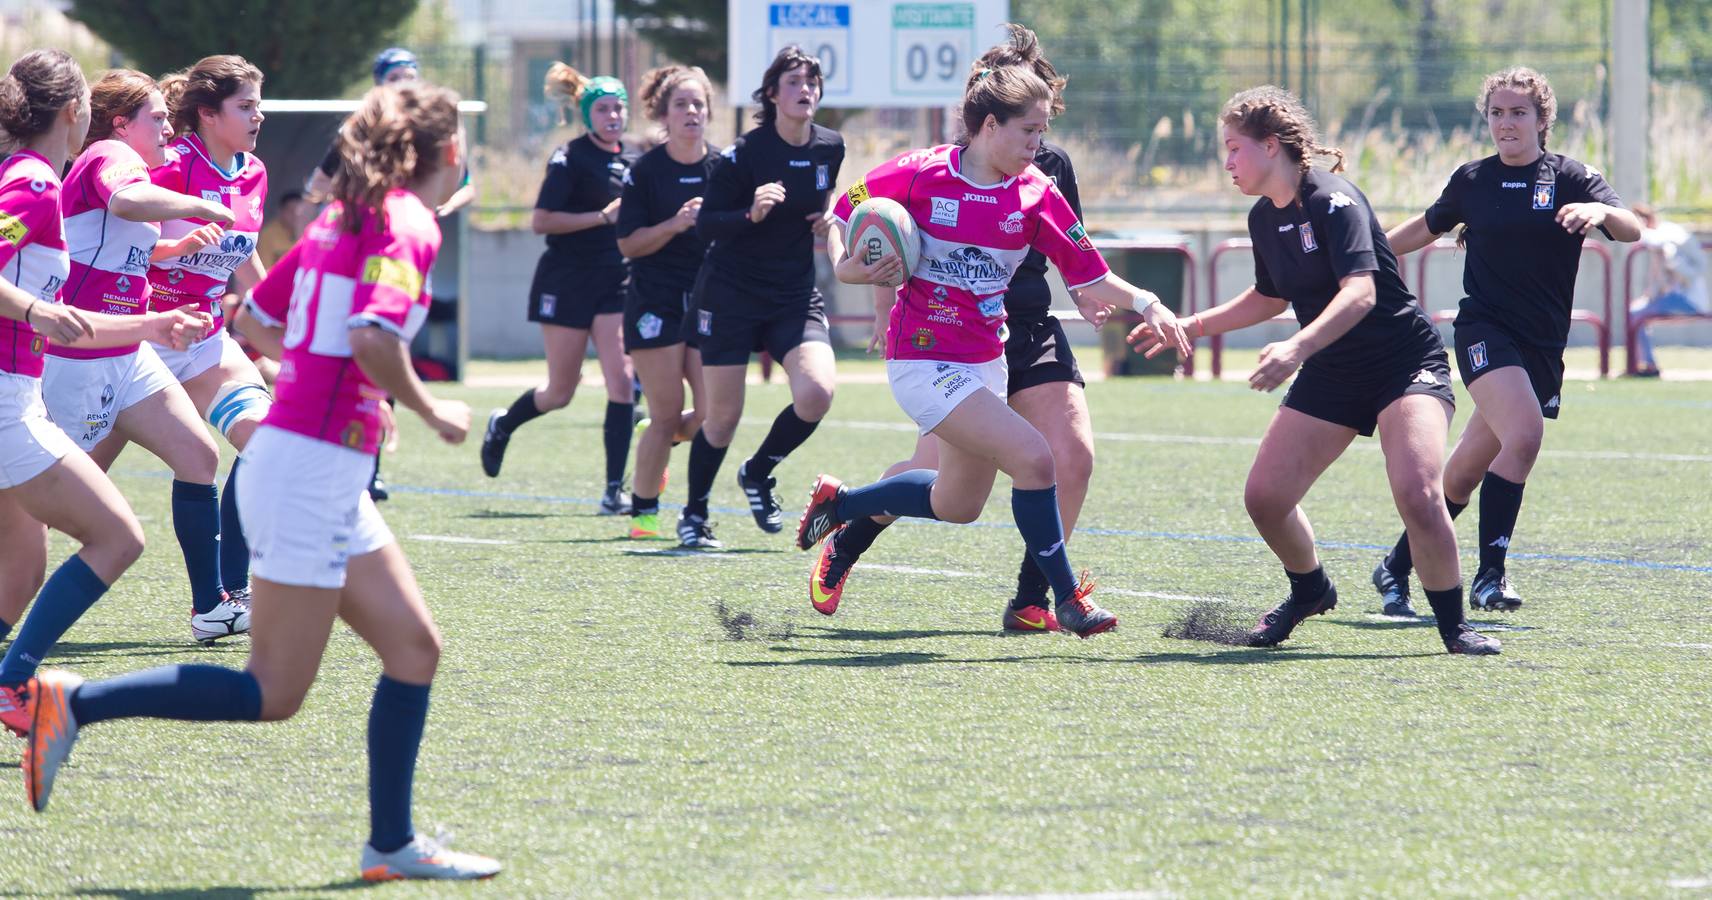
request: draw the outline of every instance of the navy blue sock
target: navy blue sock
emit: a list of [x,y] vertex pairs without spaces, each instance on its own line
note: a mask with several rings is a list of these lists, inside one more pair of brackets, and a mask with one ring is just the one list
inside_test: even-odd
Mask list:
[[1057,603],[1067,602],[1076,590],[1077,581],[1067,556],[1055,485],[1044,489],[1028,490],[1012,488],[1013,515],[1030,557],[1040,569],[1051,586]]
[[939,472],[931,469],[917,469],[903,472],[866,486],[849,490],[835,511],[840,522],[881,515],[937,519],[931,504],[931,491]]
[[175,479],[172,484],[171,509],[174,529],[184,558],[190,584],[194,611],[200,614],[213,609],[221,599],[218,540],[220,534],[221,512],[215,485],[196,484]]
[[1479,508],[1480,518],[1478,529],[1480,544],[1480,563],[1478,573],[1496,572],[1499,576],[1504,574],[1507,553],[1523,499],[1524,485],[1506,479],[1488,470],[1481,485]]
[[889,524],[882,524],[869,517],[863,517],[850,522],[842,529],[836,532],[832,539],[836,544],[836,553],[841,556],[847,556],[853,559],[859,559],[871,546]]
[[72,625],[107,591],[108,587],[79,556],[73,555],[66,560],[46,581],[0,665],[0,684],[13,685],[28,681],[49,651]]
[[688,499],[683,512],[687,516],[699,516],[705,519],[708,515],[708,503],[718,471],[729,447],[715,447],[705,438],[705,431],[698,430],[692,441],[689,456]]
[[260,685],[249,671],[206,665],[175,665],[150,669],[80,686],[71,698],[72,711],[80,727],[106,720],[124,718],[150,718],[189,721],[235,721],[254,722],[260,719],[262,702]]
[[609,400],[606,406],[603,428],[603,440],[606,457],[606,480],[608,484],[621,483],[629,454],[633,429],[632,415],[634,410],[634,404],[615,403]]
[[430,686],[408,684],[381,675],[372,700],[367,733],[371,827],[369,844],[382,853],[392,852],[406,845],[414,836],[411,820],[411,801],[413,777],[429,704]]
[[234,458],[220,497],[220,539],[219,570],[222,587],[229,592],[247,588],[249,583],[249,548],[239,519],[235,486],[241,458]]
[[770,476],[777,464],[805,442],[818,427],[818,422],[806,422],[795,413],[793,406],[787,405],[777,416],[768,433],[746,465],[746,474],[753,479],[764,479]]

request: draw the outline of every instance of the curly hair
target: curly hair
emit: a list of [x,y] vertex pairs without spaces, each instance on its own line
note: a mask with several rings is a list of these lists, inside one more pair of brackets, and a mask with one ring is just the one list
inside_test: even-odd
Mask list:
[[1528,97],[1534,105],[1538,118],[1544,125],[1538,135],[1539,145],[1542,150],[1546,148],[1549,135],[1556,116],[1557,104],[1554,93],[1548,81],[1544,76],[1528,67],[1516,66],[1488,75],[1483,82],[1477,98],[1477,110],[1483,118],[1487,117],[1491,95],[1499,90],[1509,89]]
[[662,123],[667,115],[672,95],[680,87],[689,83],[699,83],[710,100],[713,92],[711,83],[704,70],[699,67],[680,65],[669,65],[651,70],[644,75],[639,93],[639,102],[650,119]]
[[1303,174],[1310,169],[1312,156],[1330,156],[1336,158],[1330,170],[1337,174],[1345,169],[1345,153],[1339,148],[1321,145],[1314,121],[1298,97],[1289,91],[1273,85],[1264,85],[1236,93],[1225,105],[1220,114],[1220,121],[1256,141],[1262,141],[1269,137],[1275,137]]
[[340,129],[336,145],[342,163],[332,183],[332,195],[346,210],[341,222],[348,231],[358,231],[363,217],[356,212],[369,208],[384,216],[383,203],[387,193],[433,171],[440,165],[439,150],[456,137],[459,127],[458,96],[450,89],[421,83],[408,83],[395,87],[373,87]]

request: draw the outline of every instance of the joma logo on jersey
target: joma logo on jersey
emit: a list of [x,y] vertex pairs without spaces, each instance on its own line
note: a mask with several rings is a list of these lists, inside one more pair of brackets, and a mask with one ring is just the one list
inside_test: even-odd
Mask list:
[[1302,248],[1305,253],[1317,250],[1318,246],[1316,238],[1312,227],[1310,223],[1302,223],[1299,228],[1299,232],[1301,239]]
[[966,192],[963,196],[962,201],[990,204],[997,204],[999,199],[995,196]]
[[1541,210],[1550,210],[1554,207],[1555,183],[1539,183],[1534,186],[1532,209]]

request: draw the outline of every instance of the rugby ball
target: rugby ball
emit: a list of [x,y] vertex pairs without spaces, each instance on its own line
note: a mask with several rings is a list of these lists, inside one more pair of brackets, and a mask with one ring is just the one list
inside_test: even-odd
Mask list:
[[905,207],[893,200],[883,197],[870,197],[854,208],[850,217],[846,248],[850,255],[864,264],[871,264],[886,256],[897,256],[902,259],[905,279],[914,271],[921,258],[921,243],[915,222]]

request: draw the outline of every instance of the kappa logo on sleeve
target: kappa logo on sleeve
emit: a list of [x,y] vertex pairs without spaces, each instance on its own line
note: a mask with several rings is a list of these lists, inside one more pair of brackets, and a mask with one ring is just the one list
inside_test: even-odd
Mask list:
[[1092,252],[1094,247],[1082,223],[1076,222],[1066,233],[1067,237],[1073,241],[1078,248],[1086,252]]
[[363,266],[361,283],[372,285],[389,287],[404,293],[412,299],[421,296],[424,281],[424,275],[408,262],[389,257],[376,255],[368,257]]
[[1334,211],[1342,207],[1354,205],[1354,200],[1347,194],[1341,191],[1334,191],[1329,198],[1329,211]]

